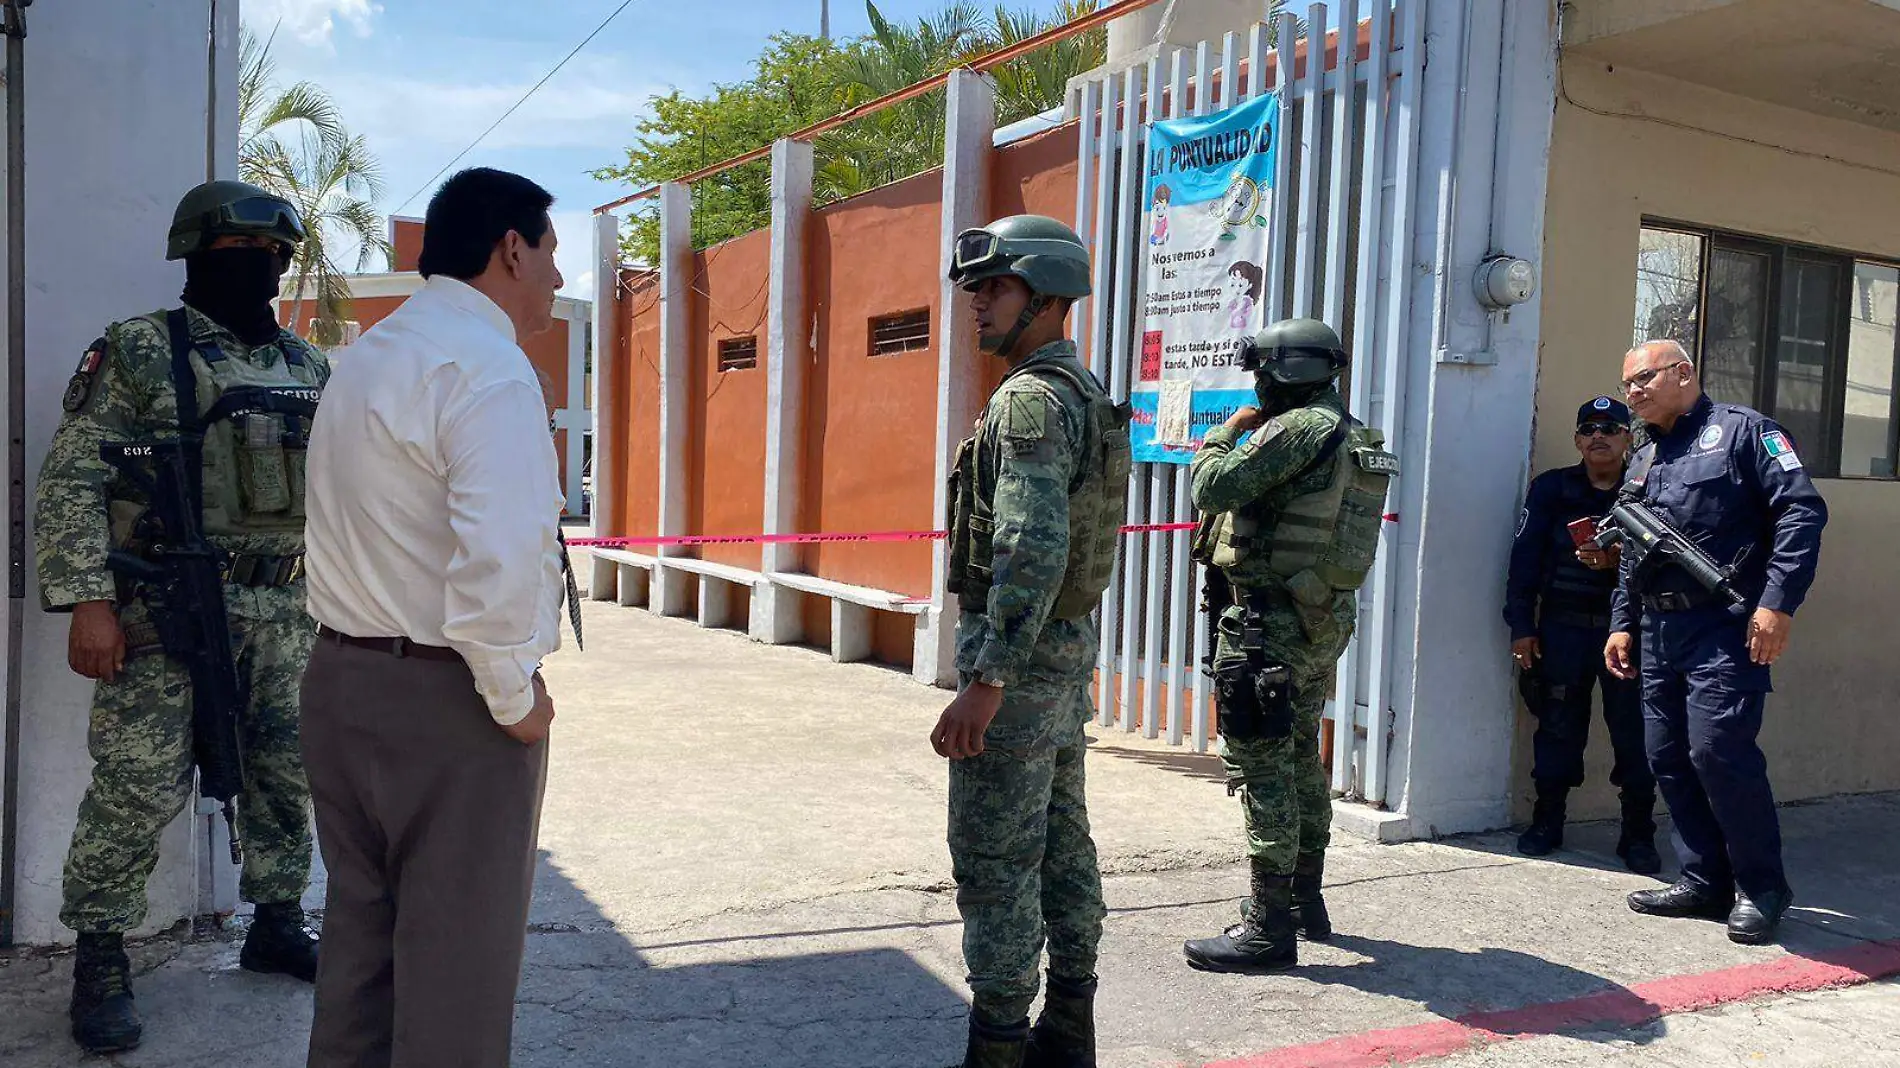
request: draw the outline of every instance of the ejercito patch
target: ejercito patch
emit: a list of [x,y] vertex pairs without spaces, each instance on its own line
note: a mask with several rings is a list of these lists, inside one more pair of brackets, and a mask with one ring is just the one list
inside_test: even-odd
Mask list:
[[69,413],[79,412],[91,398],[98,373],[105,363],[108,342],[102,337],[95,340],[85,351],[70,381],[62,402],[64,410]]

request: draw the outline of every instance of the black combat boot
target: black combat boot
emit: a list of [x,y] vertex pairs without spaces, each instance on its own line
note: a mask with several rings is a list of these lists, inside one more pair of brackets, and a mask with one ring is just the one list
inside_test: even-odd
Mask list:
[[1329,915],[1322,894],[1325,853],[1320,852],[1298,854],[1291,886],[1291,904],[1295,926],[1300,935],[1313,942],[1324,942],[1330,939],[1332,932]]
[[1027,1017],[1009,1025],[997,1025],[985,1023],[973,1012],[971,1016],[968,1040],[965,1056],[959,1068],[1022,1068],[1030,1033],[1030,1024]]
[[1621,834],[1616,852],[1632,873],[1654,875],[1661,871],[1662,863],[1654,841],[1656,829],[1653,814],[1654,797],[1625,797],[1622,802],[1622,821]]
[[74,988],[69,1012],[74,1040],[89,1053],[107,1053],[131,1050],[138,1046],[142,1037],[142,1025],[136,1009],[129,981],[129,960],[124,950],[122,933],[80,933],[74,967]]
[[1292,909],[1292,876],[1273,874],[1262,861],[1255,857],[1252,863],[1252,895],[1244,920],[1217,937],[1185,942],[1184,952],[1191,966],[1204,971],[1244,973],[1264,973],[1288,969],[1297,965],[1297,940]]
[[1563,831],[1566,814],[1567,788],[1539,785],[1531,824],[1518,840],[1517,849],[1520,854],[1533,857],[1546,856],[1563,845]]
[[1096,1068],[1094,1012],[1094,1001],[1099,981],[1093,977],[1083,980],[1064,979],[1050,973],[1047,982],[1044,1007],[1029,1036],[1023,1068]]
[[254,972],[285,974],[306,982],[314,982],[317,970],[318,938],[306,925],[303,910],[298,903],[258,903],[240,958],[240,967]]

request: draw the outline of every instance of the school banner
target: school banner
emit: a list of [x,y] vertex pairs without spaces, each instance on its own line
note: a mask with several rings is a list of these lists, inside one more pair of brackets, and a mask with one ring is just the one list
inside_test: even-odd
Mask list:
[[1210,116],[1154,123],[1151,133],[1147,186],[1145,297],[1137,379],[1132,387],[1134,459],[1144,462],[1189,463],[1206,431],[1225,422],[1238,407],[1256,403],[1252,375],[1240,369],[1236,344],[1263,328],[1268,259],[1279,119],[1278,98],[1266,93],[1242,105]]

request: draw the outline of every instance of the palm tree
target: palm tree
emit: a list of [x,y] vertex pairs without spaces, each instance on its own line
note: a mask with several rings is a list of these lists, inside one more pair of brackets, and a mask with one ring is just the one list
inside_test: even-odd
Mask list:
[[[1063,104],[1069,80],[1101,66],[1107,59],[1107,29],[1096,29],[1047,46],[993,70],[997,86],[999,124],[1006,124],[1037,115]],[[1014,12],[999,4],[990,23],[992,50],[1009,47],[1054,27],[1096,12],[1099,0],[1062,0],[1053,15],[1047,19],[1028,12]]]
[[292,329],[301,319],[305,286],[315,286],[316,319],[309,338],[320,346],[340,343],[349,313],[350,291],[345,273],[332,251],[355,241],[354,272],[363,272],[380,257],[386,264],[391,250],[373,203],[382,193],[380,165],[361,136],[350,135],[325,91],[311,82],[299,82],[284,90],[276,86],[268,39],[262,42],[245,30],[240,37],[239,116],[239,177],[291,201],[302,215],[308,236],[293,260]]

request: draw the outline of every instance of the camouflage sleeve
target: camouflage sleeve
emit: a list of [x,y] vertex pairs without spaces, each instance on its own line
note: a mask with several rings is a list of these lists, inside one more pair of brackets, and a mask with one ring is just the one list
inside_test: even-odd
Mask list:
[[83,361],[68,395],[67,409],[40,470],[35,509],[35,540],[42,606],[49,610],[69,610],[78,603],[112,599],[117,591],[105,560],[110,547],[107,485],[113,469],[99,457],[101,444],[136,440],[159,383],[152,374],[169,374],[168,341],[150,324],[135,319],[108,329],[104,359],[90,376]]
[[1068,492],[1077,462],[1065,415],[1046,386],[1031,380],[1021,380],[995,400],[1002,408],[991,415],[1001,421],[1001,447],[994,498],[993,575],[986,612],[986,631],[975,662],[977,675],[1000,678],[1005,686],[1014,685],[1021,670],[1027,663],[1063,583],[1069,559]]
[[1271,418],[1265,425],[1242,438],[1242,432],[1219,426],[1209,432],[1192,463],[1192,496],[1195,507],[1203,513],[1222,513],[1236,510],[1302,473],[1317,459],[1338,424],[1338,415],[1323,409],[1301,409]]

